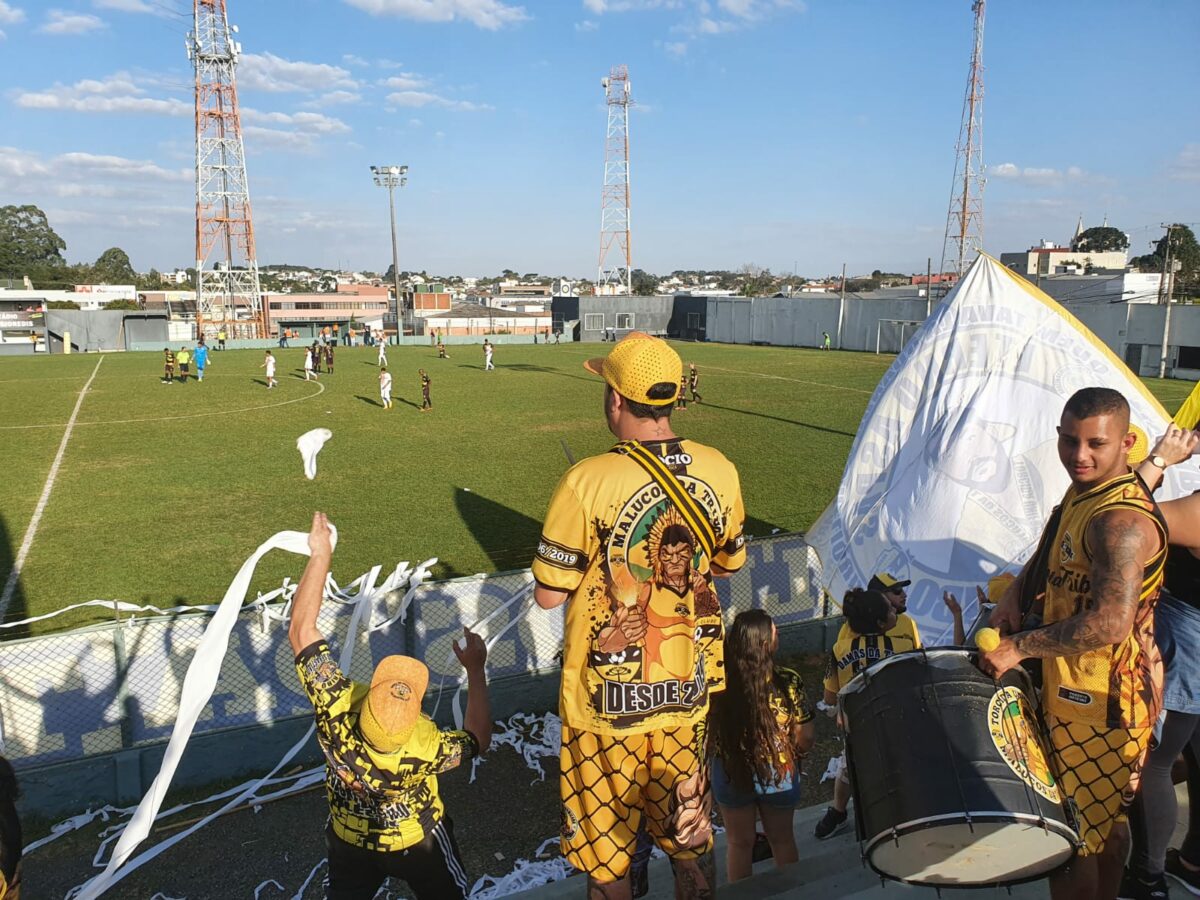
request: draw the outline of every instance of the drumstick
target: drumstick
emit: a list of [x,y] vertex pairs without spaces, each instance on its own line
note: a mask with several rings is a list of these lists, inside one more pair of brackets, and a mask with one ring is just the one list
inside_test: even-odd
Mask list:
[[560,444],[568,461],[569,465],[574,466],[576,461],[569,447],[564,439],[560,439]]

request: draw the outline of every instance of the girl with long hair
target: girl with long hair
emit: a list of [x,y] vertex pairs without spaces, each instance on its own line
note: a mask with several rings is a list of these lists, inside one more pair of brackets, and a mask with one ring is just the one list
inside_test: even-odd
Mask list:
[[713,742],[711,781],[726,829],[728,881],[732,882],[750,876],[757,818],[761,821],[777,867],[797,861],[798,856],[792,828],[793,813],[800,796],[801,762],[815,740],[813,717],[800,674],[774,664],[773,657],[778,645],[777,631],[769,615],[760,610],[751,610],[738,614],[725,640],[726,689],[711,698],[710,731]]

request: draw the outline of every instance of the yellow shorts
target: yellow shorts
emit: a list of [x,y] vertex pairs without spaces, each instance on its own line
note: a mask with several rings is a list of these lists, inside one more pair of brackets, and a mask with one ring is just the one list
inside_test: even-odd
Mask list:
[[1132,729],[1103,729],[1057,719],[1047,713],[1046,720],[1050,735],[1054,764],[1064,791],[1076,807],[1081,838],[1085,843],[1080,855],[1098,854],[1102,851],[1113,825],[1125,821],[1125,812],[1137,791],[1140,776],[1152,735],[1152,728]]
[[560,755],[562,811],[561,845],[563,855],[572,865],[602,884],[617,881],[628,874],[639,828],[644,818],[647,831],[666,854],[676,860],[696,859],[711,850],[711,790],[703,764],[704,727],[702,723],[647,733],[613,736],[577,730],[563,723]]

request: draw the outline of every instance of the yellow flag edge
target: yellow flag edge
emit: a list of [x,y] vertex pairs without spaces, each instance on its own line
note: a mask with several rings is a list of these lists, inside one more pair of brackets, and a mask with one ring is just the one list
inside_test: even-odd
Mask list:
[[[1022,277],[1012,271],[987,253],[979,253],[995,264],[998,269],[1031,297],[1059,316],[1113,363],[1118,369],[1129,370],[1125,363],[1102,341],[1098,338],[1070,312],[1055,300]],[[1134,386],[1141,394],[1144,400],[1157,410],[1164,420],[1172,421],[1172,417],[1143,383],[1137,374],[1130,372]]]

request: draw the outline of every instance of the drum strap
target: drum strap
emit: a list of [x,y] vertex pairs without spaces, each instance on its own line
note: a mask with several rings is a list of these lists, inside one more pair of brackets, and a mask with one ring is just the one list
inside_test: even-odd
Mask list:
[[1027,575],[1023,582],[1020,599],[1020,612],[1022,623],[1027,619],[1038,597],[1044,593],[1048,575],[1050,554],[1063,515],[1063,508],[1061,504],[1054,508],[1044,529]]
[[633,460],[647,472],[681,514],[709,560],[713,560],[716,551],[717,537],[709,517],[680,481],[661,459],[636,441],[629,440],[620,442],[609,451],[623,455]]

